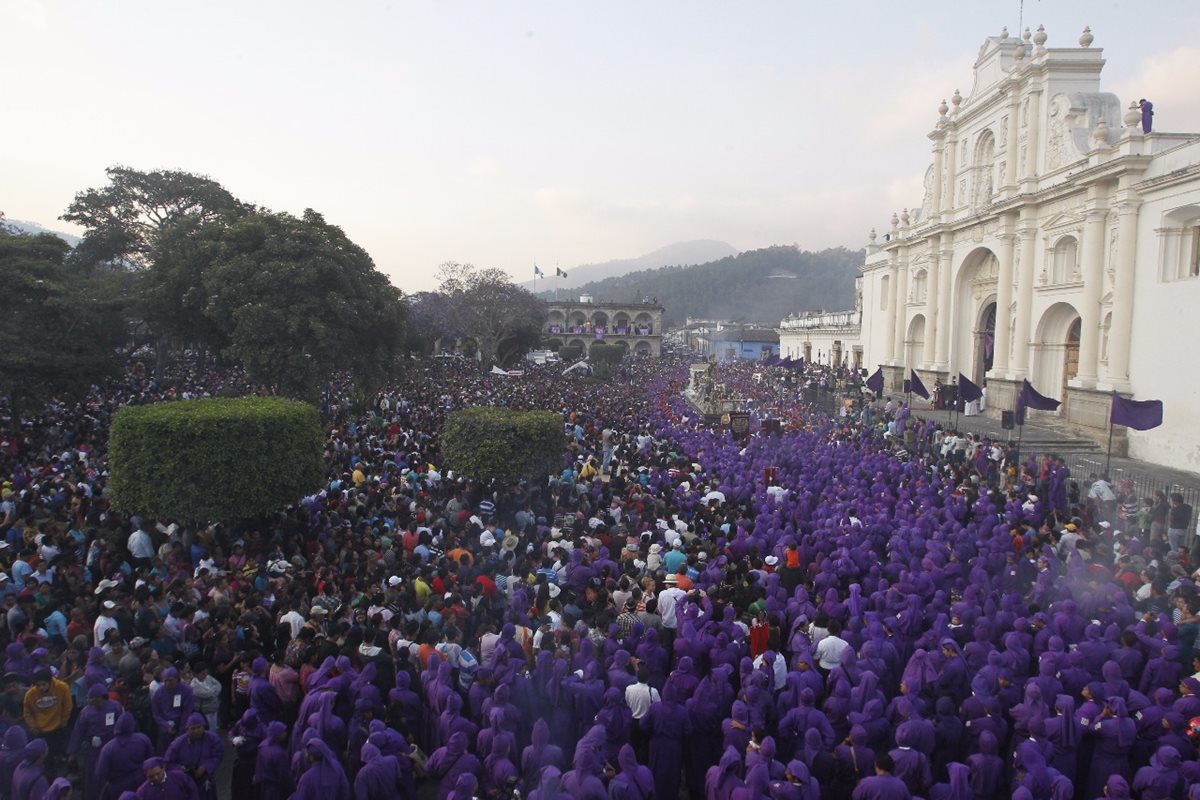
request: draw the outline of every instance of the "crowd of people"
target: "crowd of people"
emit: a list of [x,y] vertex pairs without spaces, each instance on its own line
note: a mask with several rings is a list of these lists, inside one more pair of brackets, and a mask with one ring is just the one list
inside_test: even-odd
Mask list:
[[[360,414],[334,384],[325,398],[327,480],[321,491],[268,518],[199,528],[111,511],[106,501],[106,431],[113,412],[128,404],[253,391],[235,372],[191,369],[157,382],[136,365],[122,381],[0,422],[0,592],[6,613],[0,719],[0,796],[21,800],[162,798],[343,800],[504,798],[650,800],[902,800],[1200,798],[1200,762],[1191,737],[1200,726],[1199,596],[1192,575],[1191,511],[1181,499],[1120,502],[1073,480],[1060,460],[1019,457],[1004,444],[942,430],[889,400],[864,397],[854,377],[815,367],[807,380],[848,394],[832,408],[810,405],[794,371],[757,365],[716,366],[716,376],[751,414],[751,435],[737,439],[686,404],[686,360],[629,360],[609,384],[566,377],[551,365],[513,376],[481,375],[466,363],[419,363]],[[558,410],[565,420],[562,469],[545,481],[485,486],[441,463],[439,433],[448,412],[477,404]]]

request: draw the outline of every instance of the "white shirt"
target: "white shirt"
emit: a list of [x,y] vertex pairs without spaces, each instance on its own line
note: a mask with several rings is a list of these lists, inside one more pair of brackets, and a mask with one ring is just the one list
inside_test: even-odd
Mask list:
[[280,617],[280,622],[288,624],[290,628],[292,638],[297,638],[306,623],[305,617],[293,609]]
[[662,617],[663,628],[676,629],[678,624],[676,613],[676,608],[678,601],[686,596],[686,592],[677,587],[668,587],[661,592],[657,599],[657,612]]
[[103,644],[107,631],[111,629],[116,629],[120,626],[113,617],[101,614],[96,620],[94,624],[93,631],[94,637],[93,642],[96,646]]
[[850,645],[837,635],[831,634],[821,639],[816,648],[815,653],[819,666],[826,670],[831,670],[840,665],[843,653]]
[[652,703],[660,702],[659,692],[647,684],[641,683],[634,683],[625,688],[625,700],[631,711],[633,720],[640,720],[648,711]]
[[132,557],[139,559],[153,559],[155,552],[150,535],[146,531],[139,529],[131,534],[127,543],[127,548]]

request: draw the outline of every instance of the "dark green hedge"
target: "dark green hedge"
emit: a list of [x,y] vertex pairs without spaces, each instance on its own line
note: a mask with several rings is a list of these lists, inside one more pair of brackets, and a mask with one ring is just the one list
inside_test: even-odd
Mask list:
[[562,361],[570,364],[576,362],[582,354],[582,349],[579,345],[561,347],[558,352]]
[[122,409],[113,418],[109,443],[111,505],[119,511],[165,517],[185,523],[225,522],[248,518],[282,508],[319,489],[323,481],[324,434],[317,409],[308,404],[279,398],[248,397],[159,403]]
[[562,463],[564,447],[564,432],[562,416],[558,412],[540,411],[521,412],[500,408],[469,408],[452,413],[448,418],[442,436],[441,445],[446,467],[467,478],[511,482],[523,479],[537,480],[558,471]]
[[623,359],[627,351],[621,345],[597,342],[593,344],[589,352],[590,360],[597,363],[604,363],[612,365],[619,364]]

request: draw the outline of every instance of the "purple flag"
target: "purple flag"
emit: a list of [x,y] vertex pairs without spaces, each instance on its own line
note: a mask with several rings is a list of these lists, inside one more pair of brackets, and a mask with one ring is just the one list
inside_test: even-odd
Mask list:
[[958,378],[958,396],[965,402],[971,402],[979,400],[983,397],[983,392],[981,388],[967,378],[960,372]]
[[1151,400],[1139,401],[1123,398],[1113,391],[1110,422],[1138,430],[1147,430],[1163,425],[1163,403],[1159,400]]
[[1060,407],[1060,401],[1044,396],[1037,392],[1026,378],[1018,395],[1016,414],[1016,422],[1020,425],[1024,425],[1026,409],[1054,411]]
[[805,361],[803,357],[799,357],[793,361],[789,365],[790,368],[797,370],[803,370],[805,365]]
[[921,380],[918,374],[914,370],[910,370],[910,384],[911,392],[927,400],[930,398],[930,394]]
[[866,387],[878,396],[883,393],[884,385],[884,378],[881,366],[865,382]]

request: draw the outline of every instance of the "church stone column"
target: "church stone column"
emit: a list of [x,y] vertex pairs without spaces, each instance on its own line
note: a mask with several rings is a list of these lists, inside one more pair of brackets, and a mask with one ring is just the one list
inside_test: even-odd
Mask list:
[[907,331],[907,312],[907,259],[902,257],[897,263],[896,297],[897,301],[893,345],[893,355],[894,363],[898,365],[904,365],[906,356],[905,349],[905,342]]
[[1026,207],[1022,209],[1017,232],[1020,256],[1016,285],[1016,314],[1015,325],[1012,335],[1014,339],[1013,355],[1011,363],[1011,371],[1019,378],[1029,377],[1030,371],[1032,303],[1034,283],[1034,271],[1036,252],[1037,212],[1035,207]]
[[1008,120],[1006,136],[1006,154],[1005,173],[1003,177],[1003,187],[1007,190],[1015,190],[1017,183],[1017,177],[1019,142],[1019,129],[1020,95],[1019,88],[1014,88],[1010,95],[1008,110]]
[[1130,343],[1132,332],[1133,303],[1138,214],[1141,201],[1133,192],[1125,192],[1116,204],[1118,237],[1116,259],[1114,267],[1112,318],[1109,333],[1107,378],[1112,387],[1119,390],[1128,390]]
[[1026,157],[1022,177],[1024,191],[1031,191],[1035,188],[1038,177],[1038,171],[1041,122],[1042,114],[1041,101],[1043,92],[1041,88],[1034,88],[1028,95],[1029,108],[1028,131],[1026,145]]
[[957,141],[953,138],[947,135],[943,140],[944,144],[946,169],[945,174],[945,191],[942,195],[942,210],[944,219],[953,212],[955,204],[957,161]]
[[898,269],[898,253],[894,250],[890,255],[890,261],[888,271],[889,278],[888,287],[887,310],[885,331],[886,345],[883,350],[883,360],[890,361],[893,357],[895,350],[894,338],[895,334],[898,303],[897,286],[899,280]]
[[993,373],[998,376],[1006,374],[1009,369],[1009,357],[1012,332],[1010,311],[1012,304],[1014,264],[1014,235],[1011,230],[1013,220],[1009,217],[1002,220],[1003,230],[999,237],[1000,243],[998,256],[997,309],[993,355]]
[[1100,300],[1103,281],[1103,266],[1105,251],[1105,232],[1107,213],[1104,187],[1092,187],[1089,196],[1080,260],[1082,270],[1083,288],[1079,312],[1081,320],[1078,374],[1075,379],[1085,388],[1094,388],[1098,375],[1098,364],[1100,328]]
[[934,141],[934,155],[931,206],[931,217],[936,218],[940,215],[942,206],[942,193],[941,189],[943,180],[944,154],[945,145],[943,138],[939,135]]
[[935,369],[939,371],[947,371],[949,362],[948,358],[950,331],[953,319],[953,312],[951,300],[951,284],[954,271],[953,232],[946,232],[941,237],[941,247],[939,263],[938,310],[939,319],[936,331]]
[[925,336],[921,356],[921,366],[926,369],[933,368],[936,361],[936,343],[939,329],[943,323],[939,316],[940,312],[939,295],[940,291],[941,253],[939,237],[933,235],[930,239],[930,259],[927,277],[926,316]]

